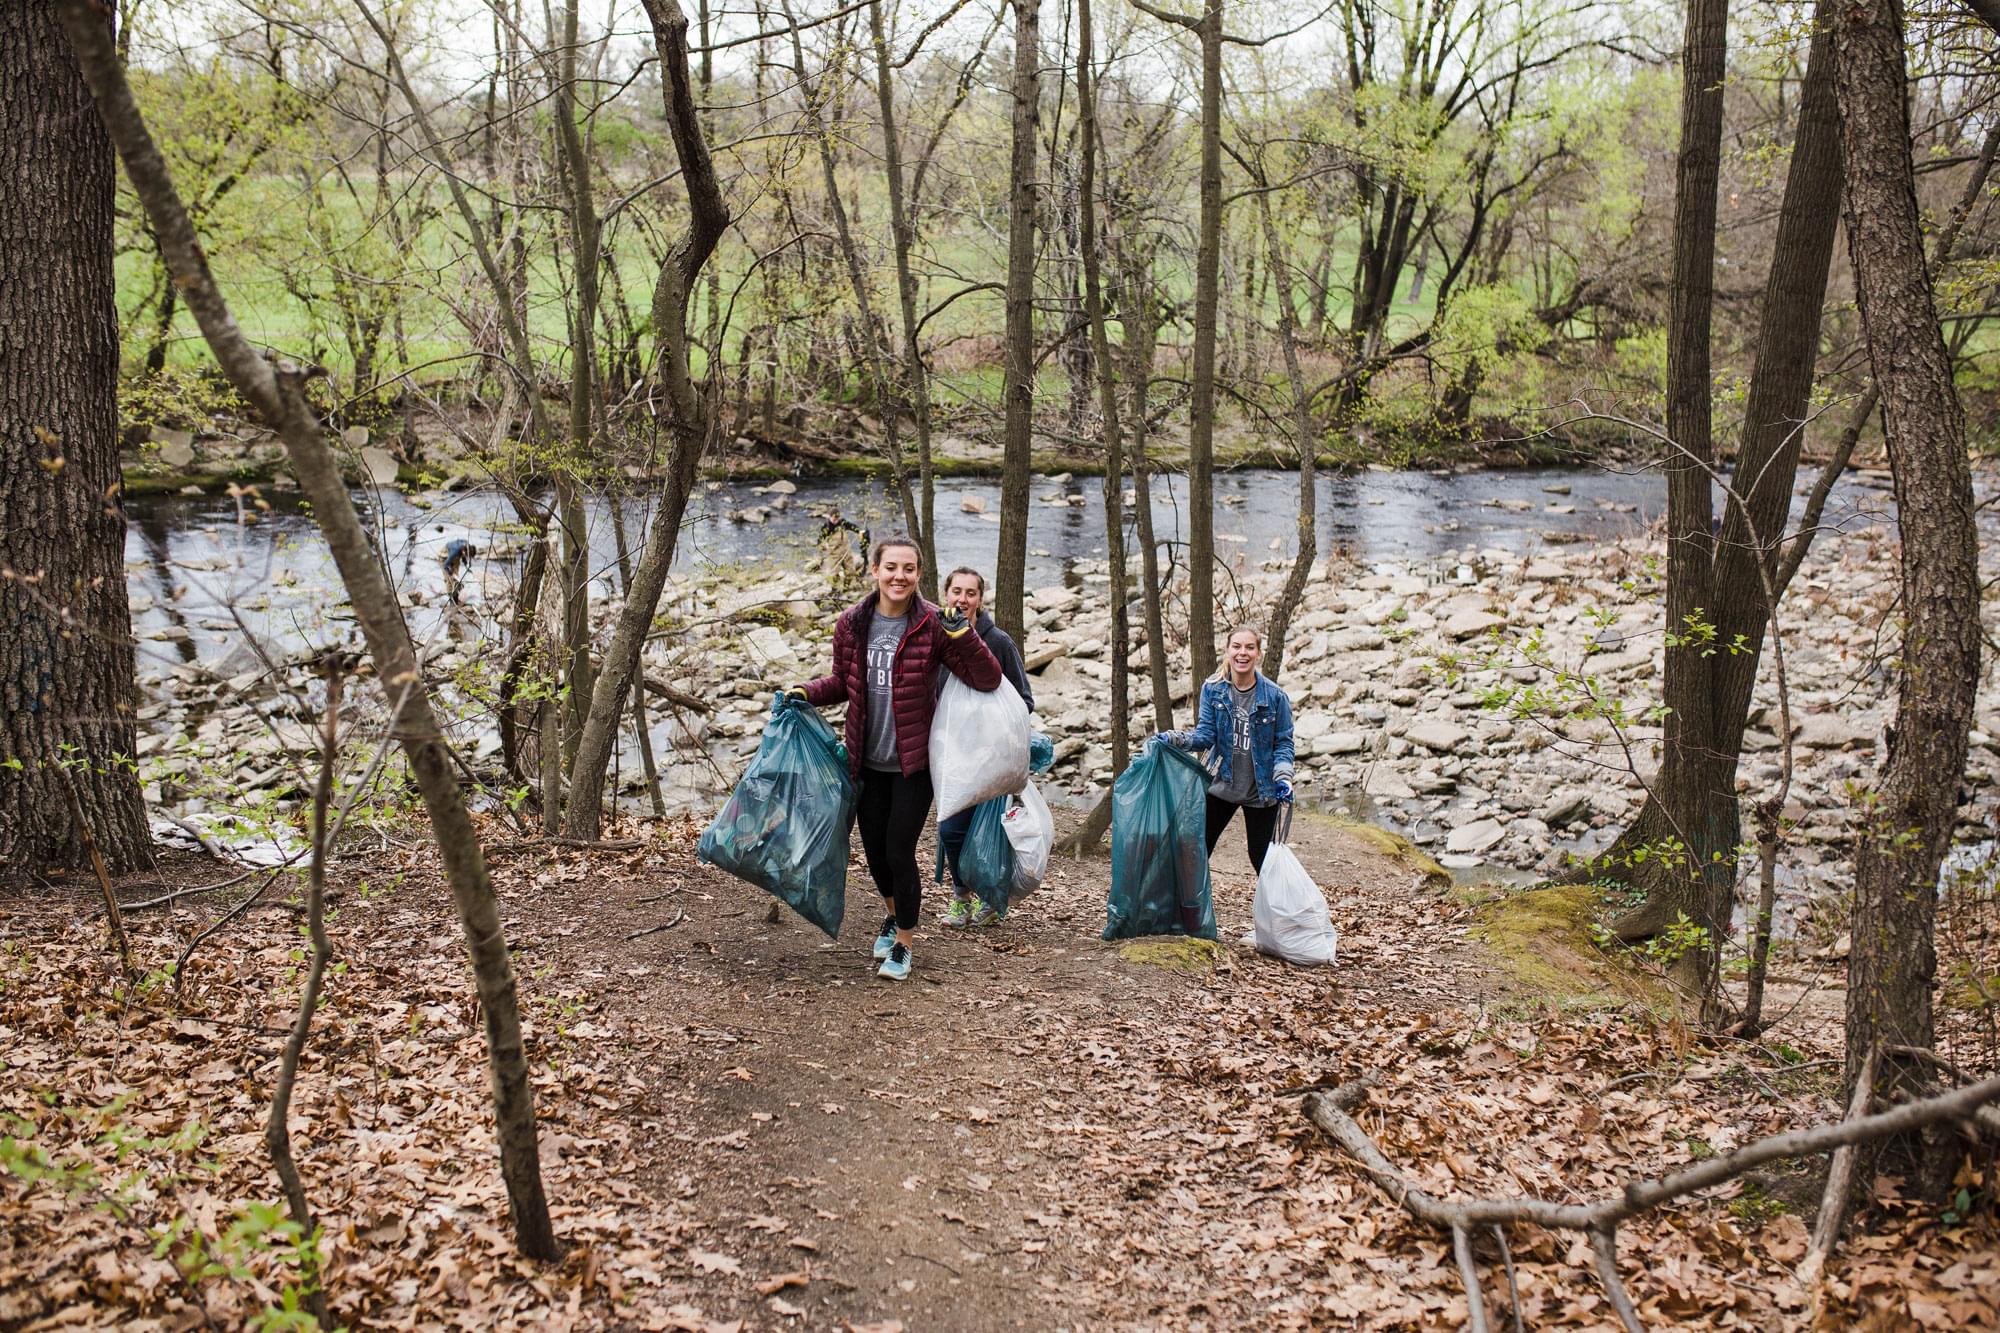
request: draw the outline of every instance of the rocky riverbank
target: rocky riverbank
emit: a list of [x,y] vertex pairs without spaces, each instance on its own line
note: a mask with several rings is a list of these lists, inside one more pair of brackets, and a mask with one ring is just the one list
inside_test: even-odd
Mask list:
[[[1294,701],[1303,798],[1395,829],[1466,875],[1546,873],[1602,849],[1637,809],[1657,757],[1657,723],[1612,724],[1602,701],[1619,701],[1623,718],[1642,719],[1658,699],[1663,634],[1656,535],[1521,554],[1471,549],[1447,559],[1360,568],[1340,559],[1318,562],[1288,643],[1282,680]],[[860,591],[852,560],[832,550],[807,567],[757,567],[672,580],[646,660],[646,674],[674,694],[651,699],[653,736],[668,813],[706,817],[756,750],[771,691],[825,670],[834,612]],[[1870,780],[1894,702],[1896,546],[1887,529],[1823,534],[1792,587],[1782,625],[1793,729],[1786,869],[1793,904],[1842,890],[1851,833],[1848,784]],[[197,827],[260,810],[281,822],[306,790],[315,702],[301,669],[267,663],[247,646],[215,665],[151,663],[142,754],[152,797]],[[1086,803],[1109,783],[1109,577],[1101,563],[1076,565],[1070,582],[1032,591],[1025,655],[1035,678],[1039,723],[1057,742],[1050,787]],[[495,607],[448,611],[427,650],[427,667],[466,763],[499,799],[519,784],[501,771],[499,730],[492,709],[501,635]],[[2000,673],[1988,662],[1968,769],[1962,838],[1991,838],[2000,791]],[[1774,790],[1783,760],[1771,653],[1766,654],[1738,784],[1747,797]],[[1240,619],[1260,622],[1284,573],[1275,560],[1228,580]],[[1131,656],[1135,737],[1154,729],[1143,644]],[[1185,644],[1173,641],[1175,722],[1188,723]],[[645,808],[635,748],[618,763],[622,800]],[[1170,639],[1184,616],[1184,588],[1171,589]],[[1988,631],[2000,630],[2000,609],[1987,602]]]

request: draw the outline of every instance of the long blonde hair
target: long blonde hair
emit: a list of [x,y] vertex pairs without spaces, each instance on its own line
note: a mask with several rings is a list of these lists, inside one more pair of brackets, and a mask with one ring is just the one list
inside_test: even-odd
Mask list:
[[[1260,655],[1264,649],[1265,643],[1263,632],[1255,626],[1247,623],[1240,623],[1230,629],[1225,639],[1225,648],[1239,634],[1250,634],[1256,641]],[[1206,684],[1227,680],[1230,675],[1226,652],[1214,673],[1208,678]]]

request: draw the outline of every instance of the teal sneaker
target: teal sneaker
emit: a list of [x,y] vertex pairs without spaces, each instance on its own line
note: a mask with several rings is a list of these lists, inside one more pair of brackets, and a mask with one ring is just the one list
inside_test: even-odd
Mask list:
[[899,943],[893,945],[878,970],[878,976],[888,980],[899,981],[907,979],[911,970],[911,952],[908,946]]
[[942,925],[952,928],[961,928],[969,926],[974,921],[974,904],[972,900],[953,897],[940,919]]
[[873,958],[878,961],[888,958],[896,942],[897,920],[893,914],[885,918],[873,946]]
[[981,900],[970,916],[970,924],[975,927],[984,927],[999,924],[1004,920],[1004,914]]

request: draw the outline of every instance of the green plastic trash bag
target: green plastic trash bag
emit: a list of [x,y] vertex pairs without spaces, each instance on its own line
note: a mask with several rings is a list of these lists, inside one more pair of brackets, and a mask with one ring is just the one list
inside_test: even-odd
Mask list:
[[971,892],[998,913],[1004,914],[1010,901],[1015,873],[1015,854],[1005,826],[1005,818],[1014,798],[1000,795],[975,806],[959,858],[960,887]]
[[1201,762],[1171,746],[1154,742],[1117,778],[1112,791],[1112,878],[1104,940],[1160,935],[1185,935],[1214,940],[1216,932],[1205,840],[1205,796],[1211,780]]
[[755,756],[727,802],[698,841],[698,858],[773,894],[835,939],[843,917],[849,830],[857,797],[845,749],[816,710],[798,698],[783,696],[775,701]]

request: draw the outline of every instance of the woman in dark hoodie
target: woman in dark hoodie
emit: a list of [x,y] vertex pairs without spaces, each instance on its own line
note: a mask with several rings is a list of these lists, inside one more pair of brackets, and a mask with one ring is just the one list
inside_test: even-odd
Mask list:
[[976,690],[991,691],[1003,681],[1000,666],[964,615],[926,603],[916,590],[923,566],[916,543],[899,535],[875,544],[869,565],[877,588],[841,615],[835,627],[832,673],[792,690],[816,707],[847,702],[844,739],[859,789],[856,816],[869,872],[889,909],[873,948],[880,977],[902,981],[910,973],[912,933],[920,918],[922,880],[915,850],[933,799],[927,745],[941,669],[947,669]]
[[[998,627],[982,607],[986,586],[982,574],[968,567],[960,567],[949,574],[942,590],[945,606],[972,619],[974,630],[993,654],[1007,682],[1019,693],[1031,714],[1034,708],[1033,694],[1019,650],[1011,636]],[[1003,918],[989,906],[976,900],[973,894],[961,886],[960,857],[977,807],[971,807],[939,821],[938,835],[953,881],[953,895],[939,921],[947,927],[984,926],[995,924]]]

